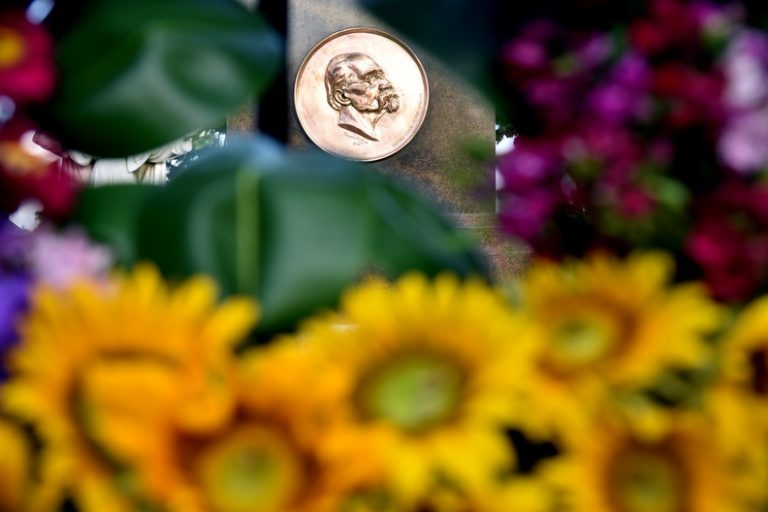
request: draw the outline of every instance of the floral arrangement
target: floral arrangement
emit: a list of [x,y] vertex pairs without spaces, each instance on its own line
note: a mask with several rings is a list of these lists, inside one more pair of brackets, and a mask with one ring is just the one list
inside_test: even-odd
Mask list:
[[[765,165],[758,140],[768,82],[762,56],[763,34],[742,24],[739,9],[691,1],[653,0],[606,32],[539,18],[523,24],[503,50],[505,78],[519,104],[517,147],[499,160],[504,181],[502,218],[508,231],[531,242],[538,255],[512,290],[497,288],[473,243],[426,200],[385,176],[325,155],[288,153],[267,140],[232,141],[203,153],[163,187],[133,184],[79,190],[59,163],[39,157],[32,143],[115,156],[149,148],[180,135],[154,99],[122,95],[116,82],[141,78],[144,69],[199,112],[226,114],[225,92],[205,93],[206,73],[175,75],[175,43],[232,71],[226,91],[240,91],[258,75],[256,92],[275,66],[274,37],[257,15],[218,0],[98,0],[66,32],[58,28],[56,9],[47,17],[32,9],[0,13],[0,72],[16,78],[1,93],[0,210],[10,214],[22,200],[35,199],[43,205],[41,225],[31,232],[0,223],[0,511],[312,512],[755,512],[768,507],[768,298],[757,295],[763,286],[761,174]],[[93,36],[164,42],[163,52],[142,44],[103,48],[88,43]],[[94,69],[72,68],[81,50],[96,54]],[[83,72],[88,71],[88,94],[75,95]],[[242,34],[255,46],[220,44]],[[118,140],[125,125],[143,128]],[[96,96],[109,121],[91,108]]]
[[743,302],[765,288],[766,271],[762,180],[768,161],[762,152],[766,121],[768,36],[744,22],[745,9],[737,2],[718,4],[700,1],[655,0],[621,6],[627,11],[606,27],[598,15],[594,24],[570,24],[546,18],[531,20],[503,48],[503,72],[514,96],[514,112],[520,112],[515,150],[499,161],[504,182],[501,220],[507,232],[528,241],[537,253],[550,256],[580,255],[597,248],[623,253],[633,247],[660,247],[674,252],[686,277],[704,279],[720,301]]
[[53,45],[50,35],[44,28],[28,19],[22,10],[12,10],[3,13],[0,37],[1,48],[0,53],[0,185],[4,192],[0,199],[2,211],[15,211],[24,200],[37,199],[51,217],[62,214],[71,208],[74,198],[75,180],[52,163],[35,152],[35,145],[32,141],[36,126],[25,111],[31,104],[44,102],[53,94],[55,82],[55,65],[53,59]]
[[[6,356],[9,376],[0,388],[4,413],[0,441],[3,451],[14,455],[0,461],[4,506],[11,510],[55,510],[69,499],[81,510],[437,510],[616,510],[749,510],[766,501],[765,478],[764,372],[766,300],[756,302],[725,329],[727,316],[700,284],[672,285],[672,260],[659,252],[619,259],[603,256],[564,265],[542,262],[532,267],[524,282],[522,300],[513,305],[480,281],[461,282],[448,274],[433,280],[414,273],[392,283],[373,277],[345,292],[338,310],[308,319],[295,333],[278,336],[270,345],[235,351],[259,318],[258,301],[241,296],[218,302],[216,282],[202,275],[170,287],[150,264],[127,273],[102,275],[102,262],[80,270],[78,278],[61,287],[37,277],[25,314],[4,310],[5,318],[24,318]],[[35,448],[25,429],[34,430]]]

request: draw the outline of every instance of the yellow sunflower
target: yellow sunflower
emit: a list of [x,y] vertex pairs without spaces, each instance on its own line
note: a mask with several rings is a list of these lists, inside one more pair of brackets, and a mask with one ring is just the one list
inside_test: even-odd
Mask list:
[[138,266],[131,274],[116,276],[107,291],[84,282],[62,292],[43,287],[34,294],[29,314],[21,329],[21,341],[10,358],[12,378],[2,391],[2,401],[9,411],[33,423],[43,440],[42,480],[35,509],[44,510],[55,506],[67,494],[72,494],[82,510],[116,510],[131,509],[112,492],[124,467],[135,465],[152,468],[154,459],[162,456],[162,446],[146,427],[174,423],[194,434],[217,429],[231,417],[235,401],[233,348],[255,323],[257,308],[250,300],[232,299],[217,307],[217,289],[211,278],[192,278],[172,291],[151,266]]
[[634,254],[624,261],[604,255],[596,255],[583,262],[571,262],[561,265],[542,261],[533,265],[524,282],[522,307],[539,334],[541,343],[534,355],[536,374],[525,383],[530,404],[524,411],[535,408],[536,414],[526,414],[521,418],[533,435],[545,436],[585,426],[592,409],[598,406],[607,389],[633,389],[650,383],[666,369],[690,367],[704,362],[709,354],[705,338],[721,325],[723,315],[699,284],[669,286],[673,260],[660,253]]
[[733,326],[724,338],[721,345],[722,376],[725,381],[742,389],[745,395],[752,403],[754,417],[766,428],[768,428],[768,297],[764,297],[757,300],[741,312]]
[[397,502],[392,494],[385,489],[372,489],[352,495],[344,503],[341,512],[516,512],[554,512],[555,496],[553,485],[538,477],[516,477],[502,481],[491,481],[481,490],[468,494],[448,485],[440,485],[429,491],[427,495],[414,504],[406,505]]
[[734,482],[741,486],[740,491],[744,494],[761,496],[768,498],[765,482],[768,481],[768,433],[765,425],[760,419],[761,414],[753,398],[745,389],[725,380],[719,380],[704,392],[702,403],[704,412],[710,419],[710,436],[715,444],[728,456],[734,467],[741,468],[742,479]]
[[555,482],[562,487],[567,510],[574,512],[736,512],[754,510],[764,497],[765,492],[756,493],[759,485],[744,486],[744,479],[760,480],[760,475],[752,473],[752,468],[731,457],[731,452],[721,444],[719,436],[713,436],[711,418],[693,413],[675,413],[667,429],[652,436],[642,435],[627,423],[613,418],[600,420],[582,437],[572,439],[562,459],[552,463],[547,470]]
[[768,479],[768,462],[765,458],[765,451],[768,446],[768,296],[757,300],[741,311],[718,345],[720,366],[716,381],[703,395],[705,408],[713,412],[717,421],[713,431],[734,454],[741,457],[745,464],[749,461],[755,475],[762,474],[762,479],[755,483],[761,488]]
[[165,478],[162,486],[144,486],[140,474],[138,490],[146,502],[169,512],[338,512],[345,497],[358,490],[378,484],[381,480],[381,472],[376,461],[376,451],[365,445],[355,446],[356,451],[341,451],[325,443],[324,432],[331,428],[339,409],[338,379],[329,373],[319,374],[319,365],[300,347],[281,344],[270,348],[253,350],[240,359],[237,412],[214,432],[191,434],[168,422],[145,434],[163,439],[163,458],[154,461]]
[[554,495],[551,488],[539,479],[531,477],[521,477],[502,482],[496,482],[487,486],[480,492],[476,492],[472,495],[463,495],[444,489],[433,492],[424,503],[420,504],[413,512],[550,512],[554,510]]
[[0,511],[12,511],[23,510],[23,504],[28,491],[30,468],[30,446],[24,434],[14,425],[7,421],[0,419]]
[[499,470],[513,463],[511,451],[500,429],[509,412],[515,380],[525,377],[526,358],[522,355],[529,342],[527,334],[500,297],[480,282],[461,283],[452,276],[444,275],[431,282],[419,275],[410,275],[391,285],[377,280],[370,281],[348,292],[343,298],[340,314],[318,319],[309,323],[299,335],[300,340],[326,360],[328,370],[342,375],[345,420],[343,426],[334,430],[332,445],[353,445],[373,438],[382,449],[388,480],[398,497],[406,502],[417,501],[439,480],[450,480],[463,489],[482,488]]

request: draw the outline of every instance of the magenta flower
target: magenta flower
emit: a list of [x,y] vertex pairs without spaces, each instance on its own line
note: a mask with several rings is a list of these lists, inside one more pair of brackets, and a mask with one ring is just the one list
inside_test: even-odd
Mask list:
[[510,42],[503,48],[502,55],[505,63],[517,69],[529,71],[540,71],[549,67],[549,56],[544,46],[537,41],[526,39],[518,39]]
[[515,142],[514,149],[500,159],[498,163],[499,169],[504,181],[504,188],[518,194],[543,185],[548,181],[561,176],[563,172],[563,163],[556,144],[548,141],[544,142],[518,138]]
[[765,203],[768,198],[768,188],[750,185],[733,180],[723,184],[714,194],[700,199],[696,212],[698,221],[689,234],[685,244],[685,251],[701,269],[705,280],[717,298],[724,301],[741,301],[749,299],[764,285],[768,275],[768,218]]
[[641,99],[636,92],[617,83],[609,83],[600,86],[593,90],[588,101],[591,109],[595,115],[605,122],[619,124],[637,116],[641,110],[637,104]]
[[585,123],[578,127],[574,127],[574,132],[566,144],[566,156],[570,164],[578,164],[580,160],[588,160],[598,162],[602,173],[624,172],[637,165],[643,154],[643,148],[632,132],[624,128],[596,122],[597,123]]
[[499,168],[504,184],[501,194],[502,203],[500,216],[503,229],[509,234],[531,242],[540,235],[545,224],[564,200],[561,184],[564,173],[564,163],[559,153],[559,145],[554,141],[539,141],[517,138],[513,150],[500,159]]
[[686,244],[686,251],[690,256],[702,269],[704,280],[711,290],[715,298],[728,302],[749,300],[758,289],[766,277],[768,269],[764,255],[768,253],[768,236],[757,234],[750,235],[740,230],[727,219],[710,218],[699,222],[690,234]]
[[52,43],[50,37],[43,27],[30,23],[21,11],[7,11],[0,14],[0,95],[6,95],[16,102],[41,101],[47,99],[54,90],[55,72],[52,57]]
[[631,219],[637,219],[645,217],[652,213],[656,206],[656,202],[649,192],[642,187],[636,184],[629,184],[616,190],[616,207],[618,212],[626,218]]
[[534,244],[536,239],[542,236],[544,227],[553,215],[561,201],[556,191],[541,189],[522,195],[511,193],[504,194],[502,198],[500,215],[501,227],[508,234]]
[[614,124],[620,124],[648,118],[650,114],[650,102],[649,91],[651,72],[645,60],[638,55],[630,54],[621,58],[616,64],[605,81],[596,85],[591,91],[588,101],[588,108],[589,114],[598,116],[599,120]]
[[76,202],[79,186],[73,177],[63,172],[56,163],[45,160],[30,152],[24,142],[24,137],[33,132],[35,127],[31,122],[17,115],[11,121],[0,127],[0,212],[10,213],[17,209],[22,202],[31,199],[37,199],[43,206],[44,214],[50,217],[60,217],[70,212]]
[[613,49],[613,42],[611,37],[601,34],[591,34],[581,46],[575,50],[575,54],[580,71],[590,71],[604,65],[610,59]]

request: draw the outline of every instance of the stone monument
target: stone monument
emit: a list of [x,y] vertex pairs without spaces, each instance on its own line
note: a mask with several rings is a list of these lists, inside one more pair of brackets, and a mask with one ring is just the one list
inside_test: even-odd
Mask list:
[[495,113],[491,105],[429,54],[360,7],[355,0],[288,0],[286,24],[287,38],[287,80],[289,108],[288,143],[292,148],[304,147],[312,143],[300,126],[293,103],[293,90],[297,72],[308,53],[319,42],[331,34],[350,27],[368,27],[390,33],[407,44],[418,57],[426,71],[429,84],[429,106],[422,127],[407,146],[375,164],[376,168],[396,176],[433,197],[441,207],[482,244],[491,260],[498,279],[503,282],[512,280],[521,273],[528,260],[527,249],[499,236],[496,227],[495,174],[487,160],[494,153],[496,124]]
[[[300,67],[311,50],[324,39],[337,32],[352,28],[369,28],[387,33],[402,41],[414,52],[424,69],[428,80],[429,105],[421,127],[409,143],[394,153],[374,163],[367,163],[381,172],[393,175],[429,196],[462,227],[468,230],[486,249],[501,280],[507,280],[518,274],[525,263],[526,255],[519,247],[499,239],[496,233],[494,172],[489,162],[495,146],[495,112],[489,103],[427,52],[359,6],[357,0],[284,0],[286,10],[279,15],[285,32],[287,69],[282,78],[283,98],[287,105],[288,120],[284,139],[290,148],[303,148],[314,145],[301,126],[294,103],[294,86]],[[249,131],[257,129],[253,117],[254,108],[250,105],[229,121],[229,129],[236,131]],[[260,8],[274,9],[279,0],[263,0]]]
[[391,173],[430,195],[449,212],[457,216],[460,223],[472,228],[487,224],[493,215],[495,204],[492,169],[486,163],[471,157],[468,147],[481,148],[488,155],[493,155],[495,136],[495,114],[491,106],[461,82],[460,78],[451,74],[432,57],[359,6],[356,0],[288,0],[287,27],[287,60],[290,109],[288,144],[293,147],[302,147],[312,143],[302,129],[296,116],[293,101],[293,89],[295,77],[306,55],[316,44],[331,34],[350,27],[369,27],[390,33],[402,40],[414,51],[425,69],[429,84],[429,105],[423,125],[409,144],[399,151],[375,164],[384,172]]

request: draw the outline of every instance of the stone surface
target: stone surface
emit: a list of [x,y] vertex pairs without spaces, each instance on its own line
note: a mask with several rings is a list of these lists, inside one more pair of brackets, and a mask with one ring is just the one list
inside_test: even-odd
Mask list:
[[253,102],[249,102],[242,106],[227,118],[227,133],[239,133],[241,134],[257,132],[256,113],[256,108]]
[[495,135],[495,116],[491,107],[427,53],[359,7],[355,0],[288,0],[288,30],[287,53],[289,85],[289,146],[300,147],[312,144],[301,128],[293,107],[293,87],[296,74],[304,58],[314,45],[333,32],[350,27],[372,27],[387,31],[405,42],[419,57],[426,71],[430,87],[430,103],[425,121],[417,135],[404,149],[392,156],[373,164],[384,172],[394,174],[412,186],[432,196],[446,211],[454,213],[493,213],[495,205],[492,169],[481,160],[472,157],[471,153],[493,154]]

